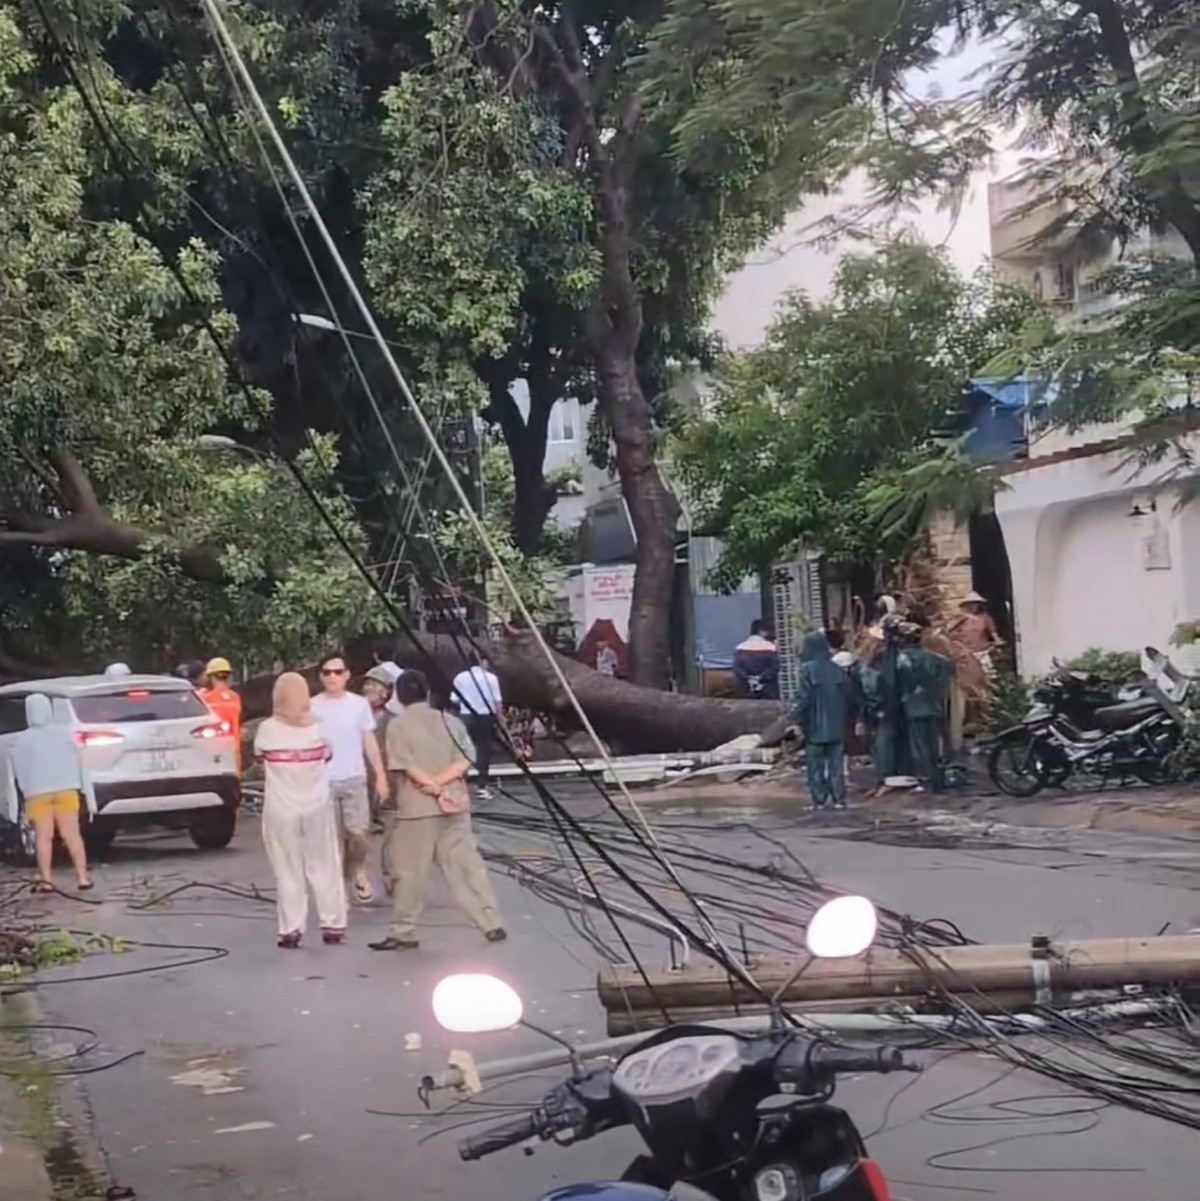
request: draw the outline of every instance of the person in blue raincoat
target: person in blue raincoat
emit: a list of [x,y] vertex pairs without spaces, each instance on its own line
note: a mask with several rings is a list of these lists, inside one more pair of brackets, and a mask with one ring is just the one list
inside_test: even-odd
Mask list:
[[851,682],[846,672],[834,662],[828,640],[823,632],[817,631],[806,635],[803,641],[798,685],[793,699],[790,716],[804,731],[807,779],[813,808],[845,807],[844,741],[845,721],[850,696]]

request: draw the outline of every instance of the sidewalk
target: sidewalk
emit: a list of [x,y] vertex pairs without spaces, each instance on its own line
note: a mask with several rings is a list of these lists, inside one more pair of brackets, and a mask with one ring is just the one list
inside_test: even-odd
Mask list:
[[[851,810],[865,816],[919,819],[924,815],[955,813],[974,819],[1016,826],[1105,831],[1200,841],[1200,789],[1184,785],[1171,788],[1128,787],[1099,790],[1046,790],[1029,800],[1020,800],[980,789],[939,793],[897,792],[869,799],[854,783],[866,784],[855,778],[850,792]],[[638,791],[638,802],[658,807],[671,805],[724,806],[804,806],[807,797],[799,777],[773,772],[768,776],[737,784],[695,783]]]
[[25,1058],[23,1039],[5,1030],[7,1023],[23,1021],[13,1002],[0,997],[0,1197],[5,1201],[53,1201],[54,1191],[45,1166],[42,1148],[33,1136],[37,1133],[40,1111],[53,1103],[52,1097],[36,1097],[36,1091],[41,1085],[35,1080],[22,1081],[19,1069],[16,1078],[9,1074],[10,1064]]

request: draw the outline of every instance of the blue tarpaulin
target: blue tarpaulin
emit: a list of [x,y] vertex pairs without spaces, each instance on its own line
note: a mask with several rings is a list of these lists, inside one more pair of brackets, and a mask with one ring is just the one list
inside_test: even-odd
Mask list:
[[1027,377],[1022,376],[995,378],[981,377],[970,380],[970,385],[988,396],[996,406],[1011,410],[1025,408],[1031,403],[1031,387]]
[[747,637],[752,622],[761,616],[761,599],[757,591],[727,595],[694,595],[692,601],[693,607],[695,638],[694,652],[697,665],[704,669],[731,669],[734,648]]

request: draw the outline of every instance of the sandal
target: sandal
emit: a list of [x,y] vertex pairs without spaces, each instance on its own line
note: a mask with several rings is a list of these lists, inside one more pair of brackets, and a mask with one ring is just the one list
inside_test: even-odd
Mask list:
[[356,901],[361,904],[368,904],[374,900],[374,893],[373,888],[369,880],[358,879],[354,881],[353,888],[353,894]]
[[278,936],[277,944],[280,949],[296,949],[300,947],[302,938],[301,932],[291,932],[293,933],[282,934]]
[[52,881],[44,879],[37,879],[31,887],[31,891],[35,894],[52,894],[58,891]]
[[344,929],[328,928],[322,929],[322,940],[327,945],[338,945],[344,943],[346,933]]
[[77,892],[83,892],[94,889],[95,885],[93,881],[89,880],[77,883]]

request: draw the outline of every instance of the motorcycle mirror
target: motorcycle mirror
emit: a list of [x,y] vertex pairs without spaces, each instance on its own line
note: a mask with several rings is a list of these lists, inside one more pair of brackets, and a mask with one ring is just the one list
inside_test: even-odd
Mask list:
[[483,974],[460,974],[444,978],[435,987],[432,1003],[435,1018],[442,1028],[452,1033],[468,1034],[509,1030],[521,1023],[524,1011],[521,997],[509,984],[495,977]]
[[809,922],[806,933],[806,946],[813,958],[834,959],[854,957],[867,950],[873,943],[877,930],[878,920],[875,908],[870,900],[861,896],[844,896],[828,901],[818,909]]

